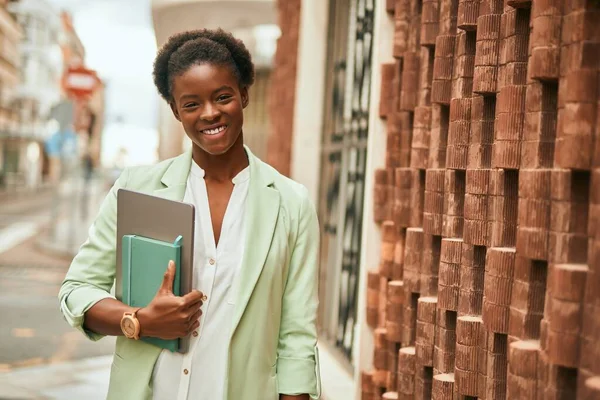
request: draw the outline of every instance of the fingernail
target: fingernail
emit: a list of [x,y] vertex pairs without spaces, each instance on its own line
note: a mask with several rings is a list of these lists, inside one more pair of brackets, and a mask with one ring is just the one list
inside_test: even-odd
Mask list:
[[170,260],[168,265],[169,267],[173,267],[174,265],[174,261],[172,260]]

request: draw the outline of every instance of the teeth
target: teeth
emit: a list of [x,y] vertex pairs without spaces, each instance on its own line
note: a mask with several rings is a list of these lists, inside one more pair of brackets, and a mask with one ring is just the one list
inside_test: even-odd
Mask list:
[[226,129],[226,126],[224,125],[214,129],[200,131],[204,134],[210,135],[214,135],[219,133]]

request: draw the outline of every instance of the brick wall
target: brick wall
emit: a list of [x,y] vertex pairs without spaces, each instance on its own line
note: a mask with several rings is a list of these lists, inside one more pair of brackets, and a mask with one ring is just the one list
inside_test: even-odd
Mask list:
[[271,122],[268,141],[268,151],[266,161],[274,167],[281,173],[289,176],[290,171],[291,151],[293,131],[296,79],[300,14],[301,0],[277,0],[279,24],[281,35],[278,40],[274,63],[271,88],[270,88],[268,109]]
[[388,16],[394,20],[394,63],[382,65],[382,92],[379,111],[388,126],[386,167],[375,172],[374,215],[382,230],[381,262],[377,270],[368,271],[367,323],[375,329],[374,369],[362,372],[362,399],[600,399],[600,236],[600,14],[600,2],[579,0],[387,0]]

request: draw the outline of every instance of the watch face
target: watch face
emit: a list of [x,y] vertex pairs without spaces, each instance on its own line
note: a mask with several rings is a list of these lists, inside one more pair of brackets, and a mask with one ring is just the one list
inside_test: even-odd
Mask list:
[[132,336],[135,332],[135,325],[131,318],[127,317],[123,319],[122,324],[122,329],[127,336]]

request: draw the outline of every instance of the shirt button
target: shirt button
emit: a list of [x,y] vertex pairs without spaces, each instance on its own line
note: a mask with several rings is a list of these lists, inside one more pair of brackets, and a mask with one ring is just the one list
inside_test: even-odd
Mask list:
[[198,336],[198,332],[196,331],[194,331],[193,334],[194,337],[197,337]]
[[185,375],[188,375],[189,372],[188,369],[184,369],[183,372]]
[[212,257],[210,260],[209,258],[209,263],[210,265],[214,265],[215,263],[215,261]]

